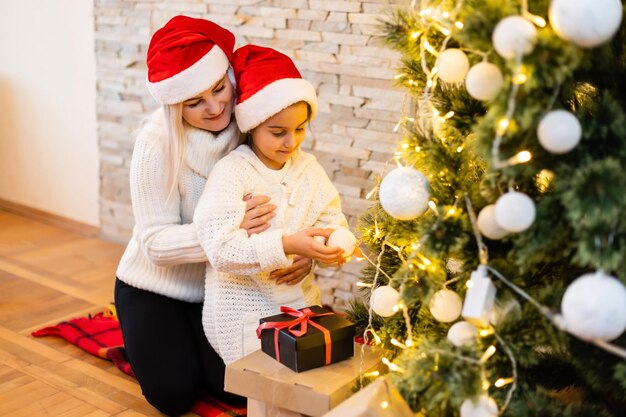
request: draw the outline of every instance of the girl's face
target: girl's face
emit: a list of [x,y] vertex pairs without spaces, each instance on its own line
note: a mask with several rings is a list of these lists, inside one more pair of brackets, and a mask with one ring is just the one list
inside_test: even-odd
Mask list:
[[284,109],[261,124],[251,131],[252,143],[252,149],[260,160],[270,169],[281,169],[284,165],[293,155],[305,138],[305,128],[310,116],[309,115],[308,105],[304,102],[298,102]]
[[182,118],[191,126],[213,132],[218,132],[226,128],[230,123],[232,114],[234,93],[232,84],[226,75],[210,88],[196,96],[188,99],[183,102]]

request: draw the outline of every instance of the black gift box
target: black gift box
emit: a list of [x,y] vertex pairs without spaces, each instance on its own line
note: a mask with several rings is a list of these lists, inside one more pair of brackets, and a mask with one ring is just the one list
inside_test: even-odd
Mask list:
[[[326,351],[325,340],[323,332],[309,323],[307,327],[307,333],[299,337],[294,336],[287,328],[279,329],[278,339],[280,362],[296,372],[301,372],[306,370],[324,366],[326,361]],[[308,319],[329,330],[331,339],[331,363],[335,363],[352,357],[354,353],[355,324],[333,313],[331,315],[315,317]],[[275,342],[275,329],[266,329],[261,332],[261,343],[262,351],[276,359]],[[283,322],[292,321],[297,318],[285,313],[260,319],[260,323]],[[310,306],[309,309],[315,313],[329,313],[329,311],[319,306]],[[300,324],[294,328],[300,330]]]

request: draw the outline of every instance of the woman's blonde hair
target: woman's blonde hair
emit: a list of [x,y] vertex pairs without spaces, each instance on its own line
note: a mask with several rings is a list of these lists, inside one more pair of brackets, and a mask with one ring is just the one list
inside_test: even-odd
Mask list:
[[167,201],[171,197],[176,190],[178,183],[179,174],[184,158],[184,154],[186,146],[186,138],[184,124],[182,115],[183,103],[175,103],[177,104],[164,105],[164,115],[166,131],[166,139],[164,145],[164,150],[166,157],[166,164],[167,177],[166,181],[168,192]]

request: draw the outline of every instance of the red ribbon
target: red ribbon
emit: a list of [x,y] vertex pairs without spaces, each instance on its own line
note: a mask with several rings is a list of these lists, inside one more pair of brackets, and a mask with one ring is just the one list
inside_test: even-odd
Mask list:
[[[276,360],[280,361],[279,344],[278,339],[280,330],[285,328],[292,334],[297,337],[301,337],[307,333],[307,327],[309,323],[323,333],[325,342],[325,365],[331,364],[331,338],[329,330],[311,320],[311,318],[331,315],[335,313],[330,312],[322,313],[315,313],[308,307],[301,310],[297,310],[286,306],[281,306],[280,311],[296,318],[290,321],[278,322],[265,322],[259,325],[256,331],[259,339],[263,330],[270,329],[274,329],[274,342],[276,354]],[[299,325],[299,330],[294,328]]]

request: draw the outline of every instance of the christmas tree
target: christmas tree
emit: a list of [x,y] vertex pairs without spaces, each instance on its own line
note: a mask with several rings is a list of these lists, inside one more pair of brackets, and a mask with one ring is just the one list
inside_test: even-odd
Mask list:
[[384,25],[386,43],[402,54],[396,82],[408,92],[399,126],[401,138],[395,157],[376,188],[367,196],[376,203],[360,220],[360,235],[368,265],[361,280],[367,302],[354,301],[349,313],[368,340],[384,352],[391,382],[415,412],[428,416],[626,416],[626,286],[626,113],[626,52],[620,0],[515,0],[415,1],[396,11]]

